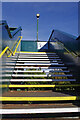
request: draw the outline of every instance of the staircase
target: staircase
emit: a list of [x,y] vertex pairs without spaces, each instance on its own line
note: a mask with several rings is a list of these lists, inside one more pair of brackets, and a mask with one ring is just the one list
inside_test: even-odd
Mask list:
[[[3,83],[7,82],[10,84],[6,85],[4,85],[2,86],[9,89],[3,93],[2,97],[0,97],[0,101],[2,101],[2,111],[0,108],[0,113],[4,114],[3,115],[3,118],[13,117],[14,115],[14,118],[18,119],[18,117],[23,118],[23,116],[30,115],[32,119],[35,115],[36,116],[39,118],[42,114],[47,120],[49,116],[56,117],[79,117],[80,110],[79,103],[80,98],[78,88],[80,85],[78,84],[76,84],[76,80],[68,69],[63,62],[56,53],[52,52],[19,52],[21,53],[16,53],[15,56],[10,57],[12,58],[7,58],[7,62],[5,66],[6,70],[3,71]],[[33,117],[31,116],[32,114],[33,116]],[[37,115],[38,113],[38,117]]]

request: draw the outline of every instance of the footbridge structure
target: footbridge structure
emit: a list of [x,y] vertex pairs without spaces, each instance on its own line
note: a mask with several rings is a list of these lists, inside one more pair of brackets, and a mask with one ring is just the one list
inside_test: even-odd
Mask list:
[[12,119],[16,120],[23,119],[21,120],[32,119],[48,120],[59,119],[75,119],[79,120],[80,118],[80,46],[79,48],[80,42],[80,37],[76,37],[58,30],[53,30],[50,36],[48,41],[31,41],[23,40],[21,33],[22,29],[21,27],[17,28],[9,28],[9,27],[6,21],[1,21],[0,24],[0,29],[2,29],[2,35],[0,39],[2,38],[2,43],[0,47],[0,79],[0,115],[2,115],[2,119],[7,120],[11,118]]

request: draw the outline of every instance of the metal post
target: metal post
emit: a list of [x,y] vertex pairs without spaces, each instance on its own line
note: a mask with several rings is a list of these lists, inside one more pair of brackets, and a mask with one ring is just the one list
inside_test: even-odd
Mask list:
[[38,41],[38,17],[37,19],[37,43]]
[[36,15],[37,19],[37,43],[38,41],[38,23],[40,15],[41,14],[38,14]]

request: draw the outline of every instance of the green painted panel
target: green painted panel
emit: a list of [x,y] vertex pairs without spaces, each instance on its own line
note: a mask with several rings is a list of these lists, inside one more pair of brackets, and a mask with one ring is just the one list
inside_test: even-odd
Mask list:
[[31,52],[37,52],[38,51],[37,46],[37,41],[30,41],[22,40],[21,43],[21,51],[31,51],[29,52],[33,51]]

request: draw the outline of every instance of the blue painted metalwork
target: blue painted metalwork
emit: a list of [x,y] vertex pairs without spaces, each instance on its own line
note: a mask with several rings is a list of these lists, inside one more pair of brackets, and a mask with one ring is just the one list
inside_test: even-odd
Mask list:
[[[73,53],[78,54],[80,53],[80,46],[79,48],[80,42],[80,36],[78,39],[77,37],[64,32],[57,30],[53,30],[51,35],[49,39],[49,48],[52,49],[50,48],[54,49],[52,48],[53,46],[53,41],[54,43],[56,39],[58,41],[62,43],[63,43],[66,48],[71,52],[75,52]],[[60,49],[60,46],[56,46],[59,47]],[[56,43],[55,45],[57,45]],[[54,40],[54,39],[55,39],[55,40]]]
[[[2,49],[3,49],[7,46],[9,46],[11,49],[12,47],[18,39],[19,36],[21,36],[21,29],[22,31],[21,27],[13,29],[13,30],[11,33],[9,26],[8,26],[6,21],[0,21],[0,30],[2,30]],[[16,46],[15,46],[13,50],[14,51]],[[20,49],[21,48],[18,48],[18,52]]]
[[[80,2],[79,0],[78,5],[78,34],[80,35]],[[79,36],[77,39],[78,41],[78,48],[80,49],[80,36]],[[80,55],[80,50],[79,51],[79,57]]]
[[[21,27],[17,28],[9,28],[9,27],[6,21],[0,21],[0,41],[2,41],[0,44],[0,53],[7,45],[13,52],[15,49],[17,44],[20,39],[19,40],[19,36],[21,36],[21,29],[22,31]],[[1,66],[0,73],[3,74],[3,70],[8,70],[8,69],[9,68],[5,68],[7,60],[8,59],[5,55],[5,53],[2,57],[2,61],[0,61],[1,62]],[[3,92],[7,90],[8,89],[3,88],[2,91]],[[3,83],[7,85],[10,83],[8,82]],[[20,47],[21,48],[19,44],[18,51],[20,51]],[[3,84],[1,81],[0,84]],[[9,69],[10,70],[12,70],[12,68]],[[2,67],[3,65],[3,69]],[[4,74],[5,76],[5,73]]]

